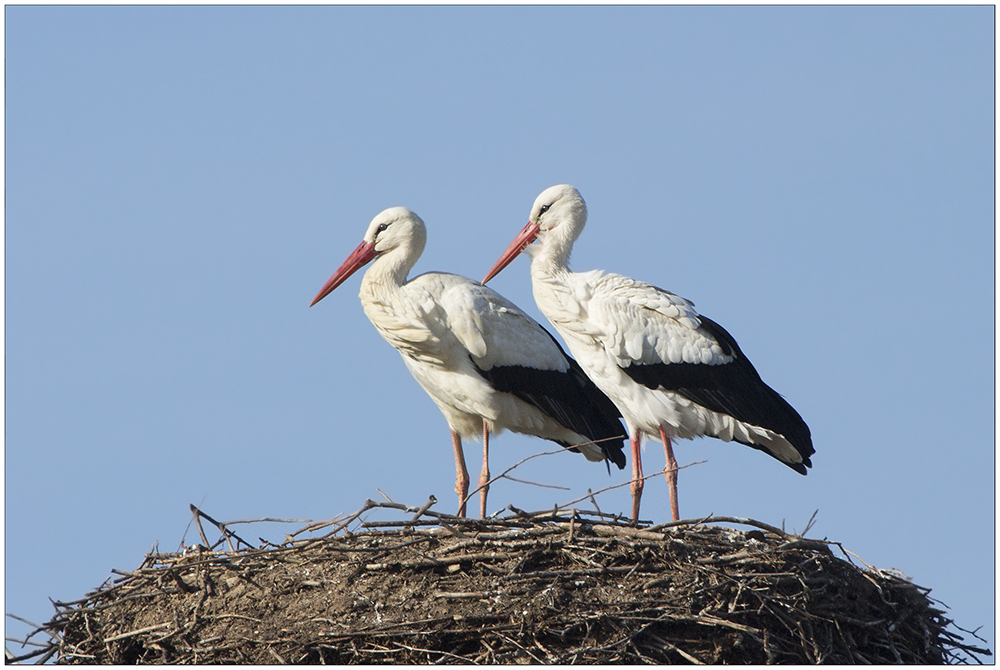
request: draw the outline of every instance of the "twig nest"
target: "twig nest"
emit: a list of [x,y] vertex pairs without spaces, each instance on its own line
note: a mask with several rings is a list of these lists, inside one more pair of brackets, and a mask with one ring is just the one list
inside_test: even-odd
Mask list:
[[695,524],[643,529],[564,516],[545,519],[462,520],[450,518],[426,522],[295,541],[278,548],[148,555],[142,567],[74,604],[64,605],[47,628],[58,634],[57,661],[91,663],[491,663],[938,663],[964,661],[988,651],[968,646],[922,588],[892,574],[865,569],[835,555],[836,544],[790,536],[774,529],[742,531],[716,525]]

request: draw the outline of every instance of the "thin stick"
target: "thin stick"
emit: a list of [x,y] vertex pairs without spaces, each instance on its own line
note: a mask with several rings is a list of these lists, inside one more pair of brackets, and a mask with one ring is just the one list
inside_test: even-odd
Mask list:
[[161,629],[170,627],[174,624],[170,622],[165,622],[163,623],[154,625],[124,633],[117,635],[104,638],[104,642],[106,643]]
[[[227,541],[232,551],[234,552],[237,550],[233,546],[230,538],[234,538],[245,545],[249,548],[253,546],[228,529],[225,523],[216,520],[192,504],[190,506],[191,510],[197,517],[201,516],[217,527],[223,534]],[[207,542],[201,525],[199,521],[198,526],[203,538],[206,542],[206,546],[210,547]]]
[[510,472],[517,468],[528,461],[539,457],[563,453],[564,449],[535,453],[517,462],[498,475],[489,479],[486,483],[467,493],[460,504],[463,508],[470,499],[485,486],[487,486],[506,476]]
[[[582,497],[559,506],[561,508],[566,508],[572,505],[586,500],[594,495],[599,495],[605,492],[631,485],[632,479],[628,481],[608,486],[593,493],[588,491],[588,495]],[[678,470],[686,469],[686,468],[706,463],[706,460],[699,460],[679,467]],[[663,473],[659,471],[642,477],[643,481],[660,476]]]
[[436,504],[437,500],[434,495],[430,495],[426,503],[417,510],[414,515],[412,520],[415,521],[425,514],[429,508],[435,504]]
[[511,481],[543,488],[562,490],[566,491],[571,490],[569,487],[551,484],[546,484],[512,477],[508,475],[505,478]]
[[782,538],[791,538],[795,537],[778,528],[768,524],[747,518],[723,516],[715,516],[711,514],[700,519],[691,519],[665,523],[652,526],[646,530],[653,531],[657,531],[662,529],[681,526],[698,525],[711,521],[715,523],[732,523],[751,526],[768,531]]
[[190,509],[204,545],[206,548],[210,548],[211,544],[208,540],[200,521],[200,513],[198,509],[194,504],[190,504]]
[[260,518],[255,518],[232,520],[223,522],[224,525],[228,526],[240,524],[261,523],[311,523],[312,519],[279,518],[275,517],[258,517]]
[[[538,486],[550,488],[562,488],[554,485],[548,485],[514,479],[506,476],[512,471],[528,461],[538,457],[560,454],[566,452],[566,448],[533,454],[519,461],[511,466],[500,474],[491,478],[486,482],[468,493],[461,502],[463,506],[467,503],[469,499],[483,488],[486,487],[500,479],[505,478],[522,483],[532,484]],[[607,438],[580,443],[574,447],[598,444],[605,441],[610,441],[624,438],[628,436],[621,436],[617,437]]]

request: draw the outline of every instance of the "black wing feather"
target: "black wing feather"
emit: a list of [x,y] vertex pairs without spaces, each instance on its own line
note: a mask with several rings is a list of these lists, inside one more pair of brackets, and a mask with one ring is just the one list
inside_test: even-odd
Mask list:
[[[551,338],[570,365],[570,371],[541,370],[523,366],[495,366],[487,371],[476,366],[477,371],[498,391],[509,393],[540,409],[563,426],[594,441],[608,459],[620,469],[625,467],[624,441],[627,434],[620,421],[621,414],[609,398],[593,384],[577,363],[564,352],[556,340]],[[552,440],[578,454],[578,449],[559,440]]]
[[[800,464],[785,463],[802,474],[806,474],[806,467],[811,467],[810,456],[815,453],[809,428],[795,409],[779,394],[763,382],[756,370],[740,349],[734,338],[720,325],[701,315],[701,325],[720,345],[725,353],[735,358],[730,363],[715,365],[688,363],[661,363],[646,365],[631,365],[623,370],[634,381],[652,389],[662,388],[676,393],[712,411],[729,415],[742,422],[768,429],[783,436],[799,453],[804,461]],[[741,440],[736,441],[769,453],[766,448]]]

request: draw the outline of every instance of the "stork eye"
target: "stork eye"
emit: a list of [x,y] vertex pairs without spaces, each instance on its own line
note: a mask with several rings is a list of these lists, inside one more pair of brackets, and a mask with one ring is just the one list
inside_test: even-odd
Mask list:
[[388,228],[388,223],[384,223],[379,225],[376,231],[376,235],[384,231]]
[[540,208],[539,215],[543,214],[549,210],[551,206],[551,204],[545,204]]

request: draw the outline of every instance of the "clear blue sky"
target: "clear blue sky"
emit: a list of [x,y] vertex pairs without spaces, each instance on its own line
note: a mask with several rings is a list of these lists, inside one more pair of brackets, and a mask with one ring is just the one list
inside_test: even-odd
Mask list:
[[[553,183],[574,183],[590,204],[590,221],[574,253],[573,268],[619,271],[683,295],[734,335],[766,381],[789,399],[810,425],[817,452],[807,478],[752,449],[708,439],[678,444],[681,464],[706,460],[679,475],[681,515],[740,515],[800,530],[818,509],[813,536],[839,541],[873,566],[899,568],[948,606],[955,621],[994,642],[994,259],[994,11],[993,7],[486,7],[5,7],[6,18],[6,289],[5,610],[41,622],[53,613],[47,599],[76,600],[118,569],[134,569],[152,546],[174,551],[184,536],[193,502],[218,519],[275,516],[320,519],[356,509],[379,488],[398,501],[420,504],[433,492],[444,511],[454,511],[454,470],[446,421],[361,312],[356,276],[312,310],[308,302],[357,244],[372,217],[387,206],[408,205],[427,222],[430,240],[416,271],[442,270],[480,279],[525,223],[535,195]],[[563,452],[530,462],[519,476],[572,488],[563,492],[502,481],[494,486],[490,507],[541,509],[628,478]],[[527,259],[519,259],[491,285],[544,323],[532,300]],[[493,442],[495,472],[552,444],[505,433]],[[658,522],[670,518],[665,482],[659,477],[646,486],[643,515]],[[627,487],[598,498],[603,510],[628,512]],[[276,541],[294,527],[268,525],[246,531]],[[662,450],[650,444],[645,468],[662,467]]]

